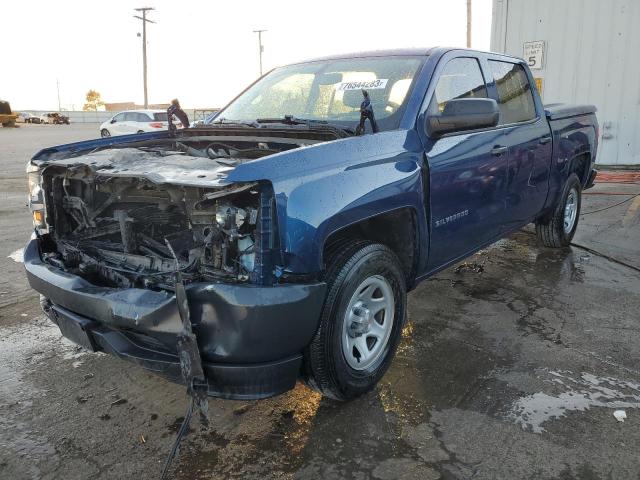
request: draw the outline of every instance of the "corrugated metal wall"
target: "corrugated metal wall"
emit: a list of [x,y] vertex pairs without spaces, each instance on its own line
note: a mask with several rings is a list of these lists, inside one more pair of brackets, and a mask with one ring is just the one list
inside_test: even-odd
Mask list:
[[525,42],[545,40],[544,69],[533,71],[535,77],[542,78],[544,103],[589,103],[597,105],[601,139],[597,163],[608,165],[640,165],[640,0],[493,0],[492,50],[522,57]]

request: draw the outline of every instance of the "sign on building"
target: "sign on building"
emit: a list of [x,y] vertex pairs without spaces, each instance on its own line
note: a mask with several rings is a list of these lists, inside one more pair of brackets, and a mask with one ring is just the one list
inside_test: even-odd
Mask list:
[[523,56],[525,60],[529,64],[530,69],[535,70],[542,69],[543,67],[545,45],[545,41],[534,41],[530,42],[524,42],[524,51]]

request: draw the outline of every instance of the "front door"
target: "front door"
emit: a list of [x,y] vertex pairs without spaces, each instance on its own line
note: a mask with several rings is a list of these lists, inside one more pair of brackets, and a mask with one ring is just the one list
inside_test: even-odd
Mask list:
[[[467,254],[499,237],[503,228],[507,183],[508,149],[501,143],[502,133],[494,128],[482,131],[454,133],[427,142],[425,153],[429,171],[428,206],[430,217],[431,237],[428,269],[433,270]],[[487,89],[477,58],[463,57],[449,60],[440,74],[428,108],[429,116],[442,111],[448,100],[459,98],[488,98]]]
[[120,135],[125,133],[124,128],[125,113],[120,113],[113,117],[113,118],[109,128],[113,135]]

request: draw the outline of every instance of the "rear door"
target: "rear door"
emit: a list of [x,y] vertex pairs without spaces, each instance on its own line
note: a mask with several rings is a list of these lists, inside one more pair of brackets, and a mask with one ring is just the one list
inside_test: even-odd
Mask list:
[[149,124],[151,121],[150,114],[144,112],[138,112],[136,115],[136,119],[135,130],[133,133],[150,131]]
[[505,221],[505,230],[513,229],[530,222],[542,209],[547,197],[552,152],[551,131],[538,97],[533,95],[532,88],[533,80],[525,67],[516,61],[509,61],[503,57],[493,58],[489,57],[486,64],[491,77],[489,87],[490,94],[498,103],[500,112],[499,125],[501,135],[497,141],[508,147],[508,170]]
[[128,134],[132,134],[138,131],[138,112],[125,112],[124,121],[122,125],[123,133]]
[[[434,270],[479,248],[500,236],[504,217],[507,165],[506,147],[500,143],[501,132],[493,128],[478,131],[450,133],[434,139],[427,139],[425,151],[429,182],[427,207],[430,212],[430,237],[429,270]],[[447,101],[456,98],[488,98],[488,91],[478,58],[471,57],[445,57],[440,62],[435,72],[436,83],[431,95],[427,94],[427,115],[441,113]]]

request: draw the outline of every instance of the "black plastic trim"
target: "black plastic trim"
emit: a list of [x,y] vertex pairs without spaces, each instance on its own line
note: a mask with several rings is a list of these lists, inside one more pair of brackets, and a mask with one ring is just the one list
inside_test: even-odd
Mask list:
[[591,188],[594,186],[596,177],[598,173],[598,170],[594,169],[593,168],[590,172],[588,179],[583,189],[584,190]]
[[[106,327],[75,314],[53,303],[48,310],[48,315],[59,327],[62,334],[74,342],[78,342],[78,336],[68,333],[82,330],[94,347],[92,350],[105,352],[149,370],[175,383],[183,384],[179,359],[177,354],[155,349],[128,336],[122,331]],[[208,395],[229,399],[262,399],[283,393],[294,387],[299,373],[302,358],[300,354],[275,361],[257,364],[217,364],[204,362],[202,366],[206,377]]]

